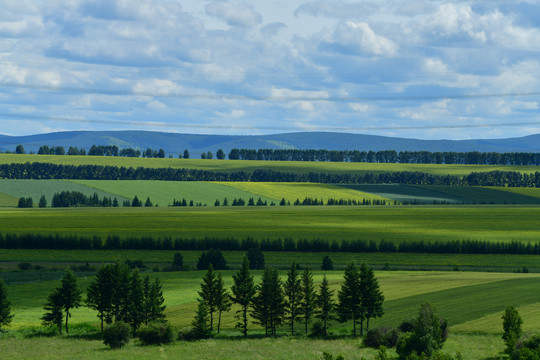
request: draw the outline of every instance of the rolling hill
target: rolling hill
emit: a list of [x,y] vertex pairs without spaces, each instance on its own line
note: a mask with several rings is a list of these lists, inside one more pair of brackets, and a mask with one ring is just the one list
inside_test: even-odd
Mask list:
[[540,152],[540,134],[518,138],[498,139],[454,140],[426,140],[345,133],[317,132],[304,132],[267,135],[205,135],[139,131],[72,131],[24,136],[12,136],[0,135],[0,151],[14,151],[17,144],[22,144],[28,152],[32,151],[36,152],[42,145],[67,147],[72,146],[88,149],[93,145],[116,145],[120,148],[133,148],[143,150],[148,148],[155,149],[163,148],[167,154],[176,157],[186,149],[190,151],[192,158],[198,158],[202,152],[210,151],[214,152],[221,148],[227,153],[233,148],[264,149],[313,149],[378,151],[382,150],[411,151],[447,151],[464,152],[469,151],[492,152]]

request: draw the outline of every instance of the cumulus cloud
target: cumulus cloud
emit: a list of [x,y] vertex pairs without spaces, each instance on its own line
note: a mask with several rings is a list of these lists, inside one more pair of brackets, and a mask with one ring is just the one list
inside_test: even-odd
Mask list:
[[262,16],[258,13],[250,6],[233,4],[229,2],[211,2],[204,8],[208,14],[224,21],[230,26],[245,27],[249,28],[257,25],[262,22]]
[[295,16],[304,15],[320,16],[331,17],[341,19],[349,19],[364,18],[372,14],[381,6],[379,2],[373,2],[367,1],[347,3],[343,1],[334,1],[316,0],[300,5],[295,12]]

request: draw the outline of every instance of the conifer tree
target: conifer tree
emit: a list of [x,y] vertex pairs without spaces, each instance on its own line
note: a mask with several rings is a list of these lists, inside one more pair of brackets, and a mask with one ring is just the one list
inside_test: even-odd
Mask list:
[[196,315],[192,323],[192,327],[191,334],[196,338],[208,338],[211,334],[211,330],[209,324],[209,315],[205,303],[202,299],[198,299],[198,306]]
[[319,292],[316,297],[317,307],[316,317],[323,321],[324,333],[326,337],[328,326],[328,321],[333,318],[332,313],[334,309],[335,305],[333,298],[334,291],[330,290],[328,280],[325,274],[319,289]]
[[257,287],[257,293],[253,300],[253,310],[251,315],[256,320],[254,321],[264,327],[265,327],[265,334],[275,336],[277,327],[282,324],[285,308],[285,300],[283,294],[283,290],[280,278],[276,269],[271,269],[267,268],[265,270],[260,283]]
[[240,305],[241,309],[237,311],[236,318],[240,320],[237,324],[236,327],[242,330],[243,335],[247,337],[248,314],[249,308],[251,305],[256,291],[254,282],[249,270],[249,262],[246,256],[244,257],[241,269],[233,277],[233,285],[231,289],[232,294],[231,299],[233,303]]
[[285,310],[287,314],[286,318],[289,322],[291,326],[291,334],[294,335],[294,324],[298,317],[300,313],[300,305],[302,293],[301,281],[298,275],[297,264],[293,262],[292,266],[288,272],[287,280],[284,285],[285,303]]
[[210,317],[210,330],[213,330],[213,315],[216,310],[216,302],[217,292],[216,285],[217,279],[214,271],[214,267],[210,264],[206,273],[202,280],[201,289],[198,293],[201,299],[205,304]]
[[143,284],[140,277],[138,269],[135,269],[131,275],[129,280],[126,315],[127,315],[126,321],[132,326],[134,336],[139,327],[143,324],[145,320],[144,315],[145,306],[144,301],[144,295]]
[[95,281],[90,284],[87,290],[86,306],[92,309],[98,311],[98,315],[97,315],[101,322],[101,332],[104,328],[104,322],[110,324],[112,320],[113,287],[114,287],[113,281],[112,266],[110,265],[103,265],[96,273]]
[[48,295],[47,301],[44,306],[44,309],[46,312],[41,318],[43,325],[47,327],[57,327],[61,335],[62,333],[63,316],[62,295],[60,292],[60,288],[55,288],[52,293]]
[[307,335],[308,327],[309,323],[313,315],[316,308],[316,295],[315,290],[313,284],[313,277],[310,269],[307,266],[301,276],[301,294],[300,311],[304,319],[305,331]]
[[59,288],[60,294],[62,300],[61,304],[63,309],[65,313],[65,323],[66,333],[69,333],[68,321],[71,316],[71,310],[79,307],[82,299],[81,296],[81,292],[78,288],[77,283],[77,279],[72,271],[69,268],[62,279],[61,283],[61,287]]
[[224,283],[221,272],[219,274],[216,283],[216,307],[218,312],[218,316],[217,333],[220,334],[220,329],[222,312],[230,310],[232,305],[229,293],[228,292],[224,285]]
[[337,310],[339,315],[339,319],[342,323],[352,318],[353,322],[353,334],[355,337],[357,333],[356,328],[357,323],[362,317],[362,303],[360,287],[360,273],[355,263],[354,262],[347,265],[344,275],[344,282],[338,292],[338,301]]
[[0,279],[0,330],[2,326],[8,326],[11,322],[14,315],[11,312],[11,303],[8,299],[7,294],[7,289],[2,279]]
[[[366,324],[366,330],[369,331],[369,324],[370,318],[374,318],[381,317],[384,313],[383,308],[384,296],[381,291],[379,285],[372,268],[363,263],[360,270],[362,295],[361,293],[362,302],[362,306],[365,312]],[[363,330],[361,325],[361,335]]]
[[130,270],[127,264],[118,262],[111,266],[111,269],[113,289],[112,294],[112,314],[115,322],[120,321],[128,322],[127,313],[129,305],[128,302],[129,288],[130,274]]
[[150,287],[149,295],[145,300],[146,305],[149,310],[147,322],[158,321],[162,321],[166,318],[164,312],[166,308],[164,304],[163,289],[160,281],[157,277]]

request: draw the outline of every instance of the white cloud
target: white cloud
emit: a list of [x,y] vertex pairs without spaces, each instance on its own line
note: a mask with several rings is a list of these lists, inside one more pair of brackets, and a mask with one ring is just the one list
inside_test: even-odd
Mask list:
[[226,22],[229,26],[248,27],[252,27],[262,23],[262,16],[258,13],[250,6],[233,4],[229,2],[211,2],[205,8],[207,13]]

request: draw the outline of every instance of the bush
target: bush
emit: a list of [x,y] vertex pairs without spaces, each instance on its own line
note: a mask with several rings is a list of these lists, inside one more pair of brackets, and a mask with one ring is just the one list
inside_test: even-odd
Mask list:
[[325,335],[325,331],[323,322],[319,320],[318,320],[314,322],[311,327],[311,331],[310,336],[315,337],[324,337]]
[[30,263],[26,262],[21,262],[23,263],[19,263],[18,266],[19,269],[24,271],[32,269],[32,265]]
[[105,328],[104,333],[104,344],[108,346],[113,349],[120,348],[127,344],[130,338],[131,327],[127,324],[119,321]]
[[415,324],[414,323],[414,319],[405,319],[407,320],[403,320],[401,324],[398,326],[398,330],[405,333],[414,331]]
[[364,344],[365,346],[377,349],[382,346],[387,347],[392,347],[396,346],[399,337],[399,333],[396,329],[390,328],[375,328],[368,331],[364,338]]
[[158,345],[171,343],[173,340],[173,332],[171,327],[168,322],[157,322],[155,323],[151,323],[142,327],[138,330],[138,334],[139,338],[144,345]]

